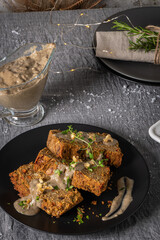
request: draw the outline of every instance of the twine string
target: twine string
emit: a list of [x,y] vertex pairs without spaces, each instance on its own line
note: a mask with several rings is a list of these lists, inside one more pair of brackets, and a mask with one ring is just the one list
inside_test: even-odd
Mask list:
[[158,64],[156,65],[160,64],[160,27],[152,25],[148,25],[147,27],[146,25],[146,29],[150,30],[154,32],[157,32],[158,33],[156,42],[155,55],[154,60],[154,64]]

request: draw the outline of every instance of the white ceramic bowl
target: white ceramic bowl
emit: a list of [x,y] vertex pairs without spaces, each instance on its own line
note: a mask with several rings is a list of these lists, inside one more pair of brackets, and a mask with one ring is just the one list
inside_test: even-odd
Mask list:
[[160,120],[157,122],[149,128],[149,133],[150,137],[159,143],[160,143]]

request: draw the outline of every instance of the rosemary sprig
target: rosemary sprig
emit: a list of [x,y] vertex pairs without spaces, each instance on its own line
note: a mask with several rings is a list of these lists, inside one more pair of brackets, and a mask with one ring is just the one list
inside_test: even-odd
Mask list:
[[[116,28],[117,30],[126,31],[129,38],[129,43],[130,45],[129,49],[132,50],[145,50],[145,52],[148,52],[152,50],[155,50],[157,43],[157,39],[158,33],[156,32],[151,31],[146,29],[142,27],[132,27],[127,24],[127,23],[115,21],[113,22],[114,26],[111,28]],[[134,43],[130,38],[132,36],[137,36],[137,37]]]

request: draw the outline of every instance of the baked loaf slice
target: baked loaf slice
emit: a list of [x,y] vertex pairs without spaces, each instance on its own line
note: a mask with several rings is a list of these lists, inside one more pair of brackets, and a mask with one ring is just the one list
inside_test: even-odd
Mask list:
[[[78,190],[70,187],[71,180],[68,178],[66,178],[66,182],[63,182],[64,174],[61,179],[58,173],[61,171],[58,167],[62,169],[62,164],[60,161],[58,165],[57,159],[53,158],[52,153],[46,148],[41,150],[36,159],[35,163],[32,162],[19,167],[18,169],[14,171],[9,174],[11,181],[14,185],[14,189],[18,191],[21,198],[18,202],[23,202],[24,198],[27,204],[27,208],[31,208],[33,205],[37,204],[37,206],[49,214],[56,217],[60,217],[64,213],[68,211],[75,206],[81,202],[83,198]],[[54,168],[60,170],[55,174],[53,171]]]
[[47,146],[49,150],[53,153],[54,153],[57,158],[65,159],[68,161],[72,161],[74,157],[75,158],[80,159],[87,160],[88,156],[88,152],[87,145],[85,142],[89,143],[92,141],[92,146],[91,144],[94,159],[96,160],[102,157],[109,160],[106,164],[113,165],[116,167],[119,167],[121,164],[123,155],[119,146],[119,144],[117,140],[113,139],[110,135],[110,134],[105,133],[99,134],[101,133],[94,133],[78,132],[78,133],[81,138],[83,140],[77,139],[75,136],[75,134],[70,132],[57,130],[50,130],[49,133],[47,141]]
[[[24,197],[30,194],[30,184],[32,180],[36,179],[40,179],[44,181],[48,181],[49,178],[52,178],[52,186],[57,180],[59,183],[59,188],[61,188],[65,189],[67,184],[67,178],[70,177],[70,184],[71,182],[71,178],[73,174],[72,170],[70,171],[69,167],[66,163],[64,164],[60,161],[51,153],[49,149],[45,148],[39,152],[37,157],[34,163],[32,161],[31,163],[20,166],[17,170],[14,171],[9,174],[10,178],[11,181],[14,186],[14,189],[19,192],[19,197]],[[66,183],[63,183],[64,177],[65,177]],[[68,175],[64,176],[63,172],[64,172]],[[55,170],[57,170],[57,172],[55,175]],[[65,170],[67,169],[68,171]]]
[[69,163],[66,161],[56,157],[47,147],[45,147],[39,152],[34,163],[34,171],[40,171],[46,173],[48,175],[50,175],[54,173],[54,169],[55,171],[58,167],[58,165],[63,164],[65,166],[69,166]]
[[45,193],[40,194],[41,208],[43,210],[48,214],[54,216],[58,218],[59,217],[63,214],[68,211],[75,206],[80,203],[83,199],[83,198],[80,193],[77,189],[72,189],[69,191],[68,191],[60,189],[59,190],[51,191],[49,191]]
[[88,191],[96,195],[96,196],[100,196],[102,192],[103,192],[106,190],[108,183],[108,182],[110,179],[110,168],[106,166],[102,167],[98,167],[91,172],[87,169],[85,168],[80,171],[75,171],[73,175],[72,184],[75,187],[79,189],[84,189],[82,190]]
[[30,183],[33,177],[34,171],[33,166],[34,168],[34,165],[32,161],[31,163],[27,164],[24,165],[19,167],[18,169],[14,171],[9,174],[10,178],[11,181],[13,185],[15,190],[19,192],[18,196],[23,197],[29,195],[30,191],[29,189]]
[[[43,148],[39,153],[35,161],[34,165],[34,169],[36,169],[36,171],[41,171],[48,175],[49,176],[53,176],[55,170],[59,169],[59,170],[63,172],[61,173],[66,180],[68,176],[72,181],[71,185],[77,188],[85,190],[90,192],[98,196],[100,196],[102,192],[106,190],[110,176],[110,168],[107,166],[102,167],[98,166],[98,167],[92,169],[91,167],[89,170],[85,168],[86,162],[77,162],[77,165],[76,165],[69,163],[63,159],[63,165],[61,161],[61,159],[56,158],[54,154],[50,152],[50,150],[46,148]],[[60,183],[61,185],[62,187],[62,183]]]
[[[34,163],[30,163],[20,167],[16,170],[9,174],[11,181],[14,185],[14,189],[18,191],[21,198],[26,201],[27,207],[31,208],[33,205],[38,204],[37,206],[49,214],[56,217],[60,217],[64,213],[68,211],[75,206],[80,203],[83,199],[80,193],[77,189],[69,188],[70,186],[67,181],[67,190],[65,185],[61,180],[59,185],[65,189],[60,189],[56,184],[55,179],[45,173],[44,168],[41,172],[39,167],[36,172],[35,170],[37,167],[34,168]],[[56,173],[58,181],[59,176]],[[20,202],[22,202],[21,200],[20,198]]]

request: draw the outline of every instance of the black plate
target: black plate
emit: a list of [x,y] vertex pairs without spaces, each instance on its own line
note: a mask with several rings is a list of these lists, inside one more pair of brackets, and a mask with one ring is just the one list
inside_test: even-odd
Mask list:
[[[44,212],[42,211],[35,216],[30,217],[22,215],[15,211],[12,203],[18,198],[17,193],[10,182],[8,175],[10,172],[16,169],[21,165],[34,161],[40,149],[45,147],[47,136],[50,129],[66,129],[69,124],[56,124],[54,125],[49,125],[34,129],[24,133],[18,136],[5,145],[0,152],[1,165],[0,184],[0,205],[11,217],[28,226],[33,228],[51,233],[60,234],[85,234],[103,230],[118,224],[124,220],[138,209],[144,200],[149,188],[149,172],[145,161],[138,151],[131,144],[121,137],[107,130],[88,125],[76,124],[72,124],[73,127],[78,130],[96,132],[106,132],[111,133],[113,137],[117,139],[124,154],[122,166],[118,169],[116,169],[112,179],[113,183],[112,191],[110,190],[105,191],[99,198],[90,193],[82,191],[82,193],[84,200],[80,205],[84,205],[85,211],[85,216],[89,215],[90,218],[84,220],[84,224],[79,225],[75,222],[72,221],[76,215],[76,207],[60,217],[59,219],[52,218]],[[117,193],[116,188],[116,181],[122,176],[127,176],[135,180],[133,192],[133,201],[127,210],[123,214],[116,218],[106,222],[102,222],[101,217],[96,217],[96,214],[102,213],[104,216],[107,212],[107,201],[112,200]],[[97,200],[97,205],[91,205],[91,201]],[[106,203],[102,205],[101,201]],[[87,209],[91,206],[91,210]],[[52,223],[55,219],[56,223]]]
[[[152,83],[156,84],[160,84],[160,67],[159,65],[155,65],[151,63],[136,62],[112,60],[103,58],[99,58],[104,64],[116,74],[125,79],[134,81]],[[123,15],[116,20],[121,21],[128,23],[129,25],[129,23],[124,15],[127,15],[133,24],[135,26],[139,26],[144,27],[148,25],[155,25],[159,26],[160,24],[160,7],[144,7],[140,8],[136,8],[123,11],[115,14],[106,19],[106,20],[111,19],[118,16]],[[99,31],[113,31],[112,26],[114,25],[111,23],[103,23],[97,28],[96,32]],[[96,46],[96,37],[94,34],[94,41],[93,45]]]

